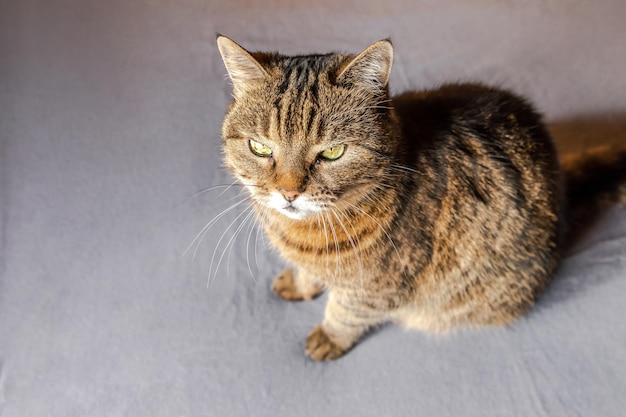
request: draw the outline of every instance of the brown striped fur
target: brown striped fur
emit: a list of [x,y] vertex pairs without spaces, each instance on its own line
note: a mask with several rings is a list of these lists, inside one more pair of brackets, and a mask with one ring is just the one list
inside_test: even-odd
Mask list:
[[[248,187],[259,218],[271,242],[293,266],[278,277],[272,287],[277,294],[287,300],[312,299],[325,288],[330,291],[324,321],[308,336],[306,352],[317,361],[342,356],[371,327],[390,320],[420,330],[442,332],[462,324],[471,326],[509,323],[529,308],[557,269],[565,237],[564,230],[562,176],[553,144],[538,115],[526,101],[510,93],[476,84],[447,85],[432,91],[389,97],[387,85],[393,52],[390,41],[377,42],[358,55],[340,54],[293,56],[247,52],[230,39],[220,36],[217,43],[234,86],[234,99],[226,115],[222,131],[226,165]],[[320,155],[325,149],[345,145],[344,155],[335,160],[326,160]],[[249,139],[271,148],[271,155],[259,156],[251,151]]]

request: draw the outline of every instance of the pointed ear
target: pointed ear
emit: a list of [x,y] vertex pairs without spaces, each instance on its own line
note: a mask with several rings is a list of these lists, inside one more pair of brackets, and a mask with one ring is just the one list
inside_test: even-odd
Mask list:
[[337,77],[337,83],[352,83],[360,85],[370,89],[383,89],[387,86],[393,59],[393,48],[390,40],[382,40],[373,44],[345,65]]
[[251,54],[232,40],[224,36],[219,35],[217,39],[217,45],[226,68],[233,83],[235,96],[240,94],[246,87],[255,82],[263,80],[268,75],[259,62],[253,58]]

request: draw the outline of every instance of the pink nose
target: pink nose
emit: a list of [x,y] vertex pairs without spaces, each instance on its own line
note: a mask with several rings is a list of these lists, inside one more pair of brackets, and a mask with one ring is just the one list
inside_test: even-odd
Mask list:
[[291,202],[295,200],[295,199],[302,193],[296,190],[281,190],[283,189],[279,190],[279,191],[287,201]]

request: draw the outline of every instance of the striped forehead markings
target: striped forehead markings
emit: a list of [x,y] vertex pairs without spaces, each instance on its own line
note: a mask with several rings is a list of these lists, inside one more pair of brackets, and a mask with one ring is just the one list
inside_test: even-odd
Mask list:
[[[312,132],[318,109],[318,84],[317,76],[314,70],[308,66],[302,61],[297,65],[287,68],[284,75],[284,81],[278,87],[278,96],[274,103],[276,110],[275,115],[278,129],[280,134],[289,136],[294,134],[298,130],[303,130],[303,134],[309,136]],[[320,122],[314,132],[319,132]]]
[[[270,117],[274,119],[271,123],[275,128],[271,132],[279,136],[287,138],[296,134],[300,134],[312,138],[319,136],[324,127],[324,119],[319,113],[320,88],[319,81],[320,75],[332,70],[332,66],[336,64],[336,58],[330,55],[300,56],[285,58],[277,64],[283,76],[276,89],[277,96],[273,102],[274,110]],[[269,127],[270,123],[265,124]]]

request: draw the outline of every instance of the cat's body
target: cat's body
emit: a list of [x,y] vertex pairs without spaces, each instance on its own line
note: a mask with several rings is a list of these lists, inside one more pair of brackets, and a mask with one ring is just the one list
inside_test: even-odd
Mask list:
[[474,84],[449,85],[427,92],[406,94],[389,99],[387,84],[393,53],[389,41],[377,42],[358,56],[334,54],[297,57],[286,57],[274,54],[250,54],[228,39],[220,36],[218,44],[235,88],[235,99],[224,121],[223,134],[227,166],[248,188],[270,241],[297,269],[287,269],[272,285],[277,294],[288,300],[311,299],[326,287],[330,293],[324,319],[307,340],[307,353],[315,359],[333,359],[345,353],[371,326],[390,321],[426,331],[444,331],[458,325],[505,324],[527,311],[559,265],[565,231],[561,172],[553,144],[539,117],[525,101],[510,93]]

